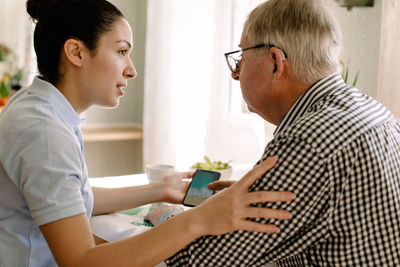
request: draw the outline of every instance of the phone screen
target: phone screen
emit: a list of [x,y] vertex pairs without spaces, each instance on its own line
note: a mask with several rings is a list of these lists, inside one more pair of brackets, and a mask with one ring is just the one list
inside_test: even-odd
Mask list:
[[221,174],[218,172],[203,170],[196,170],[193,177],[185,196],[183,203],[184,205],[193,207],[198,205],[205,201],[208,198],[213,195],[214,191],[208,188],[208,184],[218,180]]

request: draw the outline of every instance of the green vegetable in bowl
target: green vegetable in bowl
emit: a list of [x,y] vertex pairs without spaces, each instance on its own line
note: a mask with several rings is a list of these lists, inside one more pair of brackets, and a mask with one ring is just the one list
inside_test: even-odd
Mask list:
[[198,162],[191,166],[191,168],[195,169],[210,170],[219,170],[228,169],[232,167],[229,164],[230,161],[226,162],[216,161],[211,162],[211,160],[206,156],[204,156],[205,162]]

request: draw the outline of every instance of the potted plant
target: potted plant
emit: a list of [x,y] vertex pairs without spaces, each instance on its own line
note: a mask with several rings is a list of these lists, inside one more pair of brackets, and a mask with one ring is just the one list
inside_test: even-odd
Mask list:
[[0,81],[0,106],[4,106],[8,101],[10,97],[11,90],[11,86],[10,79],[8,75],[4,75],[2,79]]
[[[342,77],[345,83],[351,85],[348,83],[349,81],[349,61],[346,66],[342,60],[340,60],[340,63],[342,67]],[[354,78],[352,83],[351,86],[355,87],[357,83],[359,77],[360,71],[361,70],[358,70]]]
[[22,68],[17,67],[16,62],[17,62],[17,58],[15,54],[6,46],[0,43],[0,107],[5,105],[13,94],[14,93],[21,88],[21,84],[23,77],[24,72]]
[[7,70],[7,61],[8,57],[11,53],[11,50],[6,46],[2,44],[0,44],[0,77],[4,77],[3,76]]
[[198,169],[205,170],[209,170],[218,172],[221,174],[220,179],[221,180],[225,180],[229,179],[232,173],[232,167],[229,163],[231,162],[213,161],[211,161],[208,156],[204,156],[204,158],[205,162],[197,162],[191,166],[191,169],[194,170]]

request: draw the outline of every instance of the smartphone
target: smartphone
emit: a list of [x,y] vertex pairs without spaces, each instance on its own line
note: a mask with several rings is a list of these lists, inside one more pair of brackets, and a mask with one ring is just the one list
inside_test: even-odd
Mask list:
[[219,180],[220,174],[219,172],[204,170],[196,170],[183,200],[183,205],[187,206],[194,207],[202,203],[208,198],[214,194],[214,191],[208,188],[208,184]]

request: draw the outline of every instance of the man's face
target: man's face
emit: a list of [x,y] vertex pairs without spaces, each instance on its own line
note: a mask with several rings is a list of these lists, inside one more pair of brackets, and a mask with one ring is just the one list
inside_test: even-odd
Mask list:
[[[270,109],[272,106],[270,102],[274,100],[273,93],[270,88],[273,70],[271,67],[272,63],[267,52],[264,54],[256,53],[256,50],[252,49],[243,52],[240,64],[240,71],[231,75],[235,79],[239,78],[241,88],[243,97],[248,107],[249,111],[256,113],[266,120],[270,122],[269,115]],[[246,37],[242,34],[240,45],[242,49],[255,45],[249,43]]]

